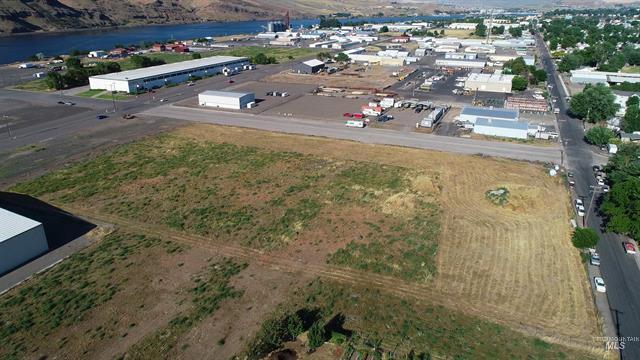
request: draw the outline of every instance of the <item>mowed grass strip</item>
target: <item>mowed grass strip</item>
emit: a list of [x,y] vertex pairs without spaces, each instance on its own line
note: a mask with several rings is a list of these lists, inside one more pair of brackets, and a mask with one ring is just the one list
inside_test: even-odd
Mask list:
[[328,248],[339,249],[329,260],[333,263],[416,281],[428,280],[435,271],[433,260],[437,245],[439,211],[437,203],[412,188],[413,180],[421,173],[402,167],[352,161],[340,161],[292,152],[270,150],[210,141],[197,141],[173,135],[163,135],[118,148],[114,151],[14,187],[14,191],[31,194],[57,203],[88,206],[104,212],[199,235],[210,236],[218,240],[268,250],[282,249],[303,244],[313,244],[327,255]]
[[[167,254],[174,254],[182,251],[184,247],[175,243],[141,235],[114,232],[108,235],[98,244],[85,251],[77,253],[50,270],[33,278],[0,298],[0,344],[0,359],[17,359],[39,350],[47,344],[46,339],[53,339],[52,335],[57,331],[87,320],[88,312],[108,302],[120,291],[127,286],[128,280],[125,269],[133,265],[133,260],[142,254],[149,255],[149,251],[156,248]],[[55,345],[63,351],[68,334]]]

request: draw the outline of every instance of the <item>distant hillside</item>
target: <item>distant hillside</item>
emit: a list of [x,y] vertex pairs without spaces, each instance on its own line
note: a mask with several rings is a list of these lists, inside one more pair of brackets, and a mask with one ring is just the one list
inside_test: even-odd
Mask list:
[[[406,4],[392,8],[385,7],[391,2],[379,0],[206,0],[23,0],[0,0],[0,35],[40,31],[54,31],[113,26],[126,26],[147,24],[188,23],[206,21],[223,21],[280,18],[286,11],[290,11],[291,17],[313,17],[323,14],[346,12],[356,15],[372,15],[381,12],[392,15],[418,9]],[[419,4],[420,11],[430,9],[428,4]]]

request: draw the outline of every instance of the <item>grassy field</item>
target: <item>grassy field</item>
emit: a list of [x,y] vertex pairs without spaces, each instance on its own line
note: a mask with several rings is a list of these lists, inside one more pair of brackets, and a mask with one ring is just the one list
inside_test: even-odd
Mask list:
[[104,92],[105,92],[105,90],[99,89],[95,90],[89,90],[82,92],[76,94],[76,96],[87,97],[95,97],[95,96]]
[[13,88],[21,90],[34,91],[53,91],[47,85],[44,79],[35,79],[27,82],[15,85]]
[[[414,303],[399,297],[389,296],[382,291],[358,286],[347,286],[335,282],[316,280],[311,282],[277,310],[266,320],[262,330],[248,344],[245,353],[250,359],[259,359],[278,346],[258,347],[273,338],[273,331],[264,331],[274,327],[273,322],[282,322],[283,314],[300,317],[303,323],[318,322],[325,327],[326,339],[339,345],[345,353],[358,353],[360,359],[368,355],[373,358],[404,359],[442,358],[455,359],[556,359],[573,358],[578,359],[599,358],[591,354],[553,345],[537,338],[524,336],[505,327],[460,314],[456,314],[443,307]],[[282,347],[297,348],[297,344],[289,342]]]
[[264,54],[268,57],[274,56],[278,62],[283,62],[295,59],[311,56],[320,52],[323,52],[319,49],[305,48],[275,47],[245,46],[241,47],[238,47],[226,50],[222,50],[213,52],[213,55],[241,56],[250,58],[260,53]]
[[[141,276],[145,271],[140,265],[141,256],[165,256],[181,252],[183,247],[177,244],[143,236],[123,233],[113,233],[108,235],[96,246],[87,251],[75,255],[50,271],[38,276],[0,298],[0,340],[3,345],[0,349],[0,358],[5,359],[23,358],[26,354],[74,351],[65,347],[74,337],[83,334],[69,334],[68,330],[79,324],[89,324],[92,320],[93,310],[101,307],[122,293],[128,293],[131,288],[129,277],[138,270]],[[98,328],[88,329],[86,335],[94,340],[109,337],[108,329],[103,325]],[[138,300],[143,301],[142,293]]]
[[115,99],[116,100],[125,100],[129,99],[132,95],[130,94],[118,92],[119,93],[113,94],[108,91],[94,97],[98,99],[109,100]]
[[[445,306],[450,317],[482,318],[524,333],[579,347],[591,346],[599,331],[580,257],[570,243],[568,195],[560,179],[549,178],[541,166],[508,160],[484,158],[264,132],[243,129],[198,125],[117,148],[113,151],[12,188],[17,191],[31,194],[65,207],[86,210],[110,223],[126,222],[129,227],[145,233],[151,230],[185,243],[245,256],[255,267],[266,263],[278,269],[276,279],[284,278],[284,289],[291,286],[284,273],[290,271],[318,275],[381,291],[387,296],[407,298],[411,305]],[[486,191],[505,187],[509,193],[506,203],[497,205],[487,199]],[[198,331],[184,330],[184,337],[172,349],[202,341]],[[256,296],[264,303],[285,295],[264,294]],[[459,338],[475,338],[479,333],[462,329]],[[245,341],[230,342],[220,348],[238,349]],[[242,289],[248,291],[264,282],[255,280]],[[458,350],[441,348],[436,353],[459,354]],[[180,314],[188,314],[187,300],[181,302]],[[255,273],[262,277],[270,266],[262,266]],[[203,327],[213,329],[217,326],[211,322]],[[245,326],[256,326],[258,317]]]
[[626,66],[621,69],[621,72],[626,73],[640,73],[640,66]]

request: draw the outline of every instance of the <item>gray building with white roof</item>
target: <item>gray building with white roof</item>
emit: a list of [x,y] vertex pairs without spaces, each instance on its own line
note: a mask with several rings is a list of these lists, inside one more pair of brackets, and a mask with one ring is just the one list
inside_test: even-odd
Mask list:
[[0,274],[6,273],[36,257],[44,253],[49,249],[43,226],[41,223],[10,211],[0,208]]
[[204,58],[174,63],[155,66],[107,74],[93,76],[89,78],[90,88],[95,89],[133,93],[147,89],[157,88],[172,83],[179,83],[187,81],[192,77],[200,77],[211,76],[223,73],[224,68],[234,71],[238,71],[242,70],[243,66],[249,64],[249,59],[245,57],[221,56],[213,56]]
[[519,110],[515,109],[493,108],[485,108],[481,107],[465,106],[461,111],[459,118],[460,121],[475,124],[478,119],[481,118],[501,120],[515,122],[519,120]]
[[474,133],[489,136],[503,137],[521,139],[528,139],[529,124],[526,122],[513,121],[487,118],[478,118],[475,123],[473,130]]

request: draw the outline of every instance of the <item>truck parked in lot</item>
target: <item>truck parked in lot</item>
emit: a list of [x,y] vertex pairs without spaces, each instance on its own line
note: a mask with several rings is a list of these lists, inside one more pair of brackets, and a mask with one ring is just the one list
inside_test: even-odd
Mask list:
[[345,126],[350,127],[360,128],[364,128],[365,124],[364,121],[360,120],[348,120],[345,124]]
[[420,121],[419,126],[420,127],[428,128],[432,128],[442,117],[444,114],[446,110],[446,108],[442,107],[437,107],[431,111],[427,116]]

